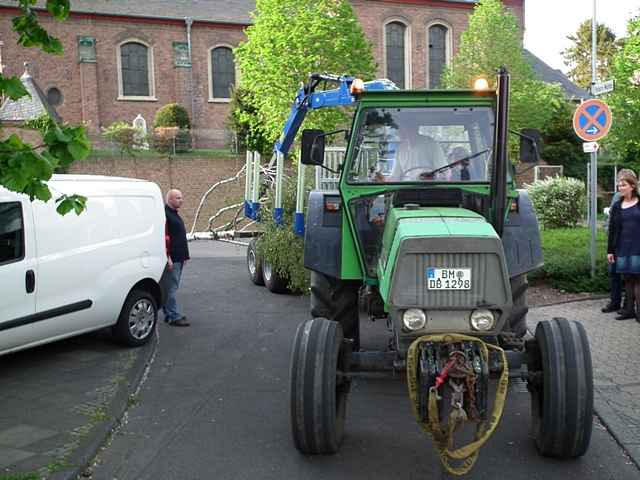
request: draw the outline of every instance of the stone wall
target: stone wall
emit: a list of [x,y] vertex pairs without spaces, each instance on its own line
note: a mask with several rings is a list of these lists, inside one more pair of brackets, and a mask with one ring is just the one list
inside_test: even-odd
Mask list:
[[[116,156],[105,158],[93,158],[73,164],[67,173],[105,175],[145,179],[158,183],[163,193],[172,188],[176,188],[182,191],[185,200],[181,213],[188,230],[191,228],[198,205],[203,194],[216,182],[232,176],[244,166],[244,157],[216,158],[190,157],[168,158],[128,157],[122,158]],[[208,218],[222,206],[242,202],[244,194],[244,176],[238,181],[223,185],[215,190],[210,196],[199,217],[196,231],[206,231]],[[224,219],[229,219],[231,215],[226,215]],[[215,224],[220,225],[222,221]]]

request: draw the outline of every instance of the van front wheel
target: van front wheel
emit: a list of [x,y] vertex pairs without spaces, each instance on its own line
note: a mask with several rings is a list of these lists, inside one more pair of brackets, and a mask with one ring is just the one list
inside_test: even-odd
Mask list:
[[153,296],[148,292],[141,290],[134,290],[128,295],[116,324],[113,328],[114,335],[119,342],[128,346],[139,346],[147,343],[153,334],[158,315],[157,304]]

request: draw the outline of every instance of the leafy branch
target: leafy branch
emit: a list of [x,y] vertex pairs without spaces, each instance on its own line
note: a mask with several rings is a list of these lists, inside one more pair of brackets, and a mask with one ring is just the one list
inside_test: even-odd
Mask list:
[[[13,134],[0,142],[0,185],[10,190],[28,195],[31,200],[38,199],[44,201],[51,199],[52,195],[47,183],[56,169],[66,167],[74,161],[86,158],[90,151],[90,144],[84,128],[58,124],[48,115],[26,123],[25,127],[37,130],[42,135],[42,144],[35,147],[25,142],[17,135]],[[47,33],[38,22],[37,13],[32,9],[37,0],[16,0],[21,13],[12,20],[12,29],[18,36],[18,45],[29,48],[34,47],[39,48],[48,53],[62,55],[63,49],[61,42]],[[7,78],[0,75],[0,94],[14,100],[30,95],[18,77]],[[78,195],[61,195],[55,199],[58,212],[63,215],[73,210],[78,214],[86,208],[86,198]],[[63,21],[69,16],[70,0],[46,0],[46,9],[56,20]]]

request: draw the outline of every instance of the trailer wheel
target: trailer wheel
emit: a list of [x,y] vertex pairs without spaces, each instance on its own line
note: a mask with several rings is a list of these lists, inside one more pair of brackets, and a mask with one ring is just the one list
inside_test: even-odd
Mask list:
[[261,266],[264,283],[268,290],[274,293],[284,293],[288,292],[287,284],[286,279],[279,274],[265,258],[262,258]]
[[588,449],[592,432],[593,412],[593,381],[590,349],[584,328],[580,323],[562,318],[555,318],[550,321],[543,321],[538,324],[533,345],[529,344],[528,353],[532,359],[529,364],[537,381],[530,382],[529,387],[532,403],[532,422],[533,432],[539,452],[545,456],[561,458],[574,458],[584,455]]
[[513,308],[509,317],[508,321],[511,331],[515,333],[516,337],[521,338],[525,335],[527,330],[526,319],[528,311],[527,297],[528,283],[526,275],[524,274],[513,277],[510,282],[513,302]]
[[311,288],[310,303],[310,309],[312,317],[323,317],[337,322],[341,325],[345,337],[354,340],[353,351],[359,351],[359,306],[358,299],[360,282],[342,280],[327,276],[318,272],[312,271],[310,279]]
[[265,285],[263,275],[262,262],[257,252],[257,239],[253,238],[250,242],[247,248],[247,267],[250,279],[256,285],[260,286]]
[[315,318],[305,322],[298,327],[293,344],[290,372],[290,412],[293,440],[297,449],[303,454],[332,454],[338,451],[343,435],[347,401],[350,384],[348,377],[340,374],[347,370],[347,361],[343,344],[343,335],[341,326],[336,322],[321,318]]

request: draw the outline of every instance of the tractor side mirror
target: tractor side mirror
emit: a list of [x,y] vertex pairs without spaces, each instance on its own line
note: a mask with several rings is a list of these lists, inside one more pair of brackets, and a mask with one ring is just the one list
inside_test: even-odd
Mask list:
[[523,163],[531,164],[539,162],[542,149],[541,135],[539,131],[535,129],[522,129],[519,136],[520,138],[520,161]]
[[324,160],[325,142],[325,134],[323,130],[311,129],[305,129],[302,133],[301,158],[301,163],[307,165],[314,165],[318,166],[323,165]]

